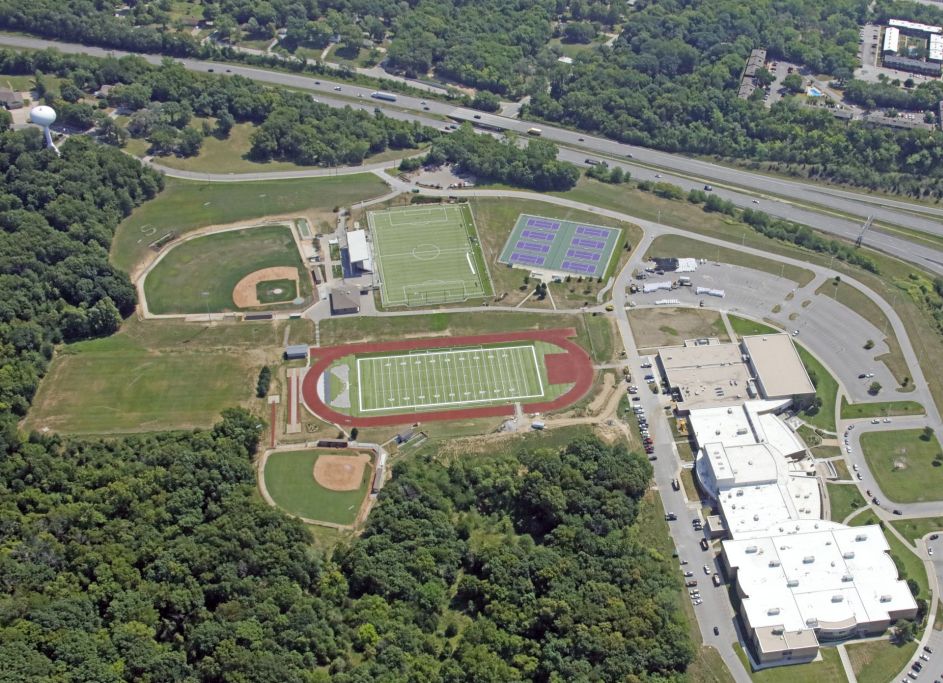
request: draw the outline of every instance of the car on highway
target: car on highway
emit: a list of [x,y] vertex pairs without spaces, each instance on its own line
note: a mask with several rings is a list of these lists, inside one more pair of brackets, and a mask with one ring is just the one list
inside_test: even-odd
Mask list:
[[755,199],[753,199],[752,202],[754,204],[758,204],[760,203],[759,200]]
[[480,114],[477,114],[473,115],[473,117],[474,119],[479,120],[481,119],[481,115]]
[[892,511],[894,515],[902,515],[902,511],[899,509],[893,509]]
[[880,424],[880,420],[878,419],[872,419],[871,422],[871,424]]
[[889,418],[884,418],[883,421],[885,423],[891,423],[891,419]]
[[424,106],[423,109],[425,111],[430,111],[430,107],[426,106]]
[[334,91],[341,91],[342,89],[342,87],[338,85],[333,88]]
[[713,191],[713,187],[709,184],[705,184],[703,187],[704,191],[708,192],[712,192]]
[[659,179],[663,176],[660,174],[655,174],[654,178],[659,178]]
[[676,513],[667,513],[665,516],[665,520],[668,521],[673,521],[677,520],[677,516]]

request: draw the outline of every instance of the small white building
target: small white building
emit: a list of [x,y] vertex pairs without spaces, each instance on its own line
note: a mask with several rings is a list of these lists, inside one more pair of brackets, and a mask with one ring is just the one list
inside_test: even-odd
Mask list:
[[369,272],[373,272],[372,257],[371,251],[368,243],[365,230],[360,229],[347,232],[348,252],[349,258],[351,265],[356,267],[363,271]]
[[898,54],[899,48],[899,42],[900,34],[899,29],[892,27],[885,28],[883,43],[882,54],[887,55],[891,54],[895,55]]

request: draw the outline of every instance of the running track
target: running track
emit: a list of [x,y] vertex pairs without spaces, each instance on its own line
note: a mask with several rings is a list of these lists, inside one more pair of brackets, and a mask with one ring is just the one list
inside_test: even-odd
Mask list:
[[318,395],[317,385],[321,375],[338,359],[348,355],[449,347],[457,347],[523,341],[545,341],[561,347],[566,353],[547,356],[548,372],[552,372],[555,383],[574,383],[571,389],[554,400],[523,405],[526,412],[542,412],[560,409],[575,403],[589,391],[593,380],[592,362],[585,350],[569,338],[577,336],[573,328],[468,336],[357,344],[333,347],[310,349],[311,365],[303,379],[301,395],[307,407],[318,416],[338,425],[359,427],[399,425],[413,422],[417,420],[432,421],[508,416],[515,414],[513,404],[505,405],[364,417],[353,417],[336,411],[325,404]]

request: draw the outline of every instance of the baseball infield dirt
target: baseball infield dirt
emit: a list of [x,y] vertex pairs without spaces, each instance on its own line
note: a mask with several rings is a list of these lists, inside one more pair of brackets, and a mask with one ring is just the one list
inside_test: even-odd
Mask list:
[[362,453],[355,455],[321,455],[315,463],[313,473],[316,482],[324,488],[334,491],[349,491],[359,489],[362,480],[364,469],[370,459],[368,455]]
[[257,285],[262,282],[277,280],[293,280],[296,285],[296,291],[300,291],[298,287],[298,268],[283,266],[281,267],[273,267],[257,270],[242,278],[235,286],[233,292],[233,300],[236,307],[241,308],[250,308],[264,305],[257,299]]

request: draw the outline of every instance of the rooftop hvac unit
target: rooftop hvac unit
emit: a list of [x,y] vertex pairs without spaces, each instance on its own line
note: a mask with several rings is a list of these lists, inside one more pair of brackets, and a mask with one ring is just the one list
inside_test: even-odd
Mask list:
[[880,596],[880,602],[884,603],[891,602],[892,598],[890,595],[885,594]]
[[780,608],[776,607],[775,607],[768,609],[768,614],[769,616],[778,615],[780,612]]
[[745,550],[745,553],[749,554],[753,554],[757,553],[758,549],[756,545],[750,545],[752,546],[748,546]]
[[815,559],[814,555],[811,555],[803,557],[803,564],[809,564],[814,563]]
[[833,603],[839,603],[844,601],[844,596],[843,596],[839,594],[836,594],[832,596],[831,601]]
[[844,576],[843,574],[842,581],[845,582],[851,582],[855,579],[853,579],[853,575],[849,574],[845,574]]
[[792,588],[798,587],[799,583],[798,579],[789,579],[787,582],[787,587]]
[[867,539],[867,535],[865,534],[859,534],[855,536],[855,541],[859,542],[866,541]]
[[806,621],[807,626],[814,628],[817,626],[818,622],[817,618],[813,617],[809,617]]
[[777,627],[772,629],[771,633],[774,635],[778,636],[782,636],[784,633],[784,628],[780,627]]
[[852,559],[856,556],[854,551],[845,551],[847,552],[843,553],[843,558],[846,559]]
[[748,433],[748,429],[744,427],[738,428],[737,435],[743,435],[747,433]]
[[759,518],[758,514],[754,514],[753,519],[754,521],[758,521],[759,519]]
[[775,559],[771,559],[769,562],[769,567],[777,567],[781,566],[781,562],[779,560]]

